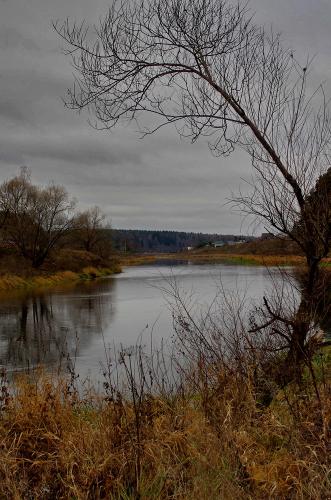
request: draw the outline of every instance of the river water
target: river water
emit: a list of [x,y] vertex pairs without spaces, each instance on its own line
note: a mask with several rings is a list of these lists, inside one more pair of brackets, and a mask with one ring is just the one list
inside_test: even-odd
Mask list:
[[149,343],[152,337],[154,345],[158,345],[161,341],[170,342],[173,333],[171,312],[164,289],[168,289],[175,279],[179,287],[185,292],[193,293],[196,301],[200,304],[207,306],[214,298],[221,284],[227,290],[239,290],[254,300],[259,300],[270,286],[278,271],[275,269],[270,271],[261,266],[252,267],[224,264],[163,263],[159,264],[128,267],[121,274],[105,279],[81,283],[42,293],[32,292],[0,299],[0,366],[5,367],[10,372],[33,368],[39,365],[54,369],[65,366],[68,353],[75,366],[75,370],[83,381],[87,376],[95,383],[101,380],[106,358],[105,353],[111,350],[115,351],[121,346],[126,347],[134,345],[137,341]]

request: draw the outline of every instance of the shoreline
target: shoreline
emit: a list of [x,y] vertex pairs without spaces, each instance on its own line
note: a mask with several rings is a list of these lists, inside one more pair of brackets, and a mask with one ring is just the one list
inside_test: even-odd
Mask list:
[[[121,256],[120,261],[121,265],[126,266],[141,265],[165,260],[188,261],[192,261],[202,263],[219,263],[226,262],[240,265],[257,266],[263,265],[266,266],[305,266],[305,260],[303,256],[295,255],[267,255],[236,253],[235,254],[207,252],[182,252],[178,253],[143,254]],[[327,267],[331,266],[331,258],[322,260],[321,267]]]
[[99,268],[91,266],[87,266],[77,273],[69,270],[46,274],[39,274],[35,276],[24,277],[12,274],[6,274],[0,277],[0,294],[11,292],[15,292],[36,290],[51,289],[63,285],[77,282],[90,281],[104,277],[113,275],[121,272],[121,267],[119,266]]
[[[251,266],[305,266],[305,261],[304,257],[296,255],[278,255],[236,254],[192,252],[175,253],[133,254],[120,256],[118,264],[111,267],[101,267],[87,266],[76,272],[68,270],[46,274],[38,274],[34,276],[21,276],[10,273],[0,276],[0,294],[13,291],[28,291],[36,289],[51,289],[55,287],[76,282],[93,280],[123,272],[121,268],[139,265],[154,264],[160,261],[188,261],[203,264],[216,263],[224,263]],[[326,258],[321,263],[321,267],[331,270],[331,258]]]

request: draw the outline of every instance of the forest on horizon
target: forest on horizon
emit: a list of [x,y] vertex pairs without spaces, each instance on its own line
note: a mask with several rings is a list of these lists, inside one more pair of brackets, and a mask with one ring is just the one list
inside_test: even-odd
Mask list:
[[176,252],[187,249],[189,247],[197,247],[204,246],[217,241],[229,242],[250,241],[255,238],[251,236],[236,235],[230,234],[202,233],[162,230],[147,230],[125,229],[112,229],[112,235],[113,245],[116,250],[122,251],[145,252]]

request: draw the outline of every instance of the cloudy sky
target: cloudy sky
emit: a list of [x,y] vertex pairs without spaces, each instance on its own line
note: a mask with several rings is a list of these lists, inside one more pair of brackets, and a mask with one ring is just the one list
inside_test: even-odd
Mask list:
[[[238,234],[247,232],[247,223],[239,214],[232,213],[226,201],[242,183],[241,177],[249,177],[250,165],[247,157],[239,152],[226,159],[212,157],[205,142],[193,145],[180,139],[172,128],[164,129],[157,134],[141,140],[133,127],[117,128],[113,133],[96,131],[87,124],[87,114],[78,115],[64,107],[61,100],[72,81],[72,69],[69,61],[61,54],[61,43],[51,27],[52,20],[68,18],[79,21],[83,19],[93,23],[107,11],[108,0],[0,0],[0,182],[16,174],[22,165],[28,166],[36,183],[46,184],[50,180],[65,185],[69,192],[78,199],[81,209],[97,203],[111,219],[113,227],[123,228],[167,229]],[[256,11],[256,20],[283,32],[285,40],[300,54],[317,55],[314,63],[317,80],[326,82],[326,87],[331,88],[331,0],[251,0],[251,8]]]

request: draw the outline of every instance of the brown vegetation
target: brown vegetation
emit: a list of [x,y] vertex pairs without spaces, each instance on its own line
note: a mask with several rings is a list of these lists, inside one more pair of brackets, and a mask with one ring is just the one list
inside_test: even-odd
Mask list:
[[[174,254],[159,254],[147,255],[125,256],[120,256],[120,261],[123,266],[140,265],[166,260],[171,261],[187,261],[201,263],[230,263],[244,265],[285,266],[305,266],[305,259],[301,256],[261,255],[257,254],[235,253],[228,253],[216,251],[197,251],[195,252],[182,252]],[[324,261],[328,264],[328,259]]]
[[[78,214],[74,212],[75,201],[71,200],[64,186],[52,184],[43,187],[32,184],[30,174],[27,169],[22,168],[20,174],[2,183],[0,187],[0,287],[2,291],[18,288],[47,286],[88,277],[95,277],[101,274],[111,274],[120,270],[118,263],[112,252],[110,226],[104,226],[105,216],[97,206]],[[86,268],[92,269],[91,273],[85,273]]]
[[[301,67],[290,50],[282,47],[279,37],[255,25],[244,4],[231,5],[225,0],[153,0],[114,4],[91,37],[83,23],[57,25],[58,34],[69,44],[68,50],[78,74],[67,104],[76,109],[90,107],[103,127],[113,128],[120,120],[139,120],[141,112],[150,112],[159,119],[149,134],[170,123],[176,123],[178,132],[194,141],[205,134],[214,152],[226,156],[238,145],[248,153],[255,173],[251,193],[239,195],[236,202],[242,210],[293,241],[305,255],[300,284],[295,295],[291,273],[282,273],[283,280],[245,319],[243,301],[236,307],[229,294],[223,293],[224,305],[211,314],[217,299],[204,314],[194,308],[173,284],[169,292],[176,304],[173,315],[178,353],[172,360],[175,366],[173,385],[169,385],[171,372],[165,363],[156,373],[140,351],[136,359],[132,350],[120,354],[119,360],[127,386],[123,389],[107,380],[104,396],[79,395],[72,383],[49,381],[46,376],[34,381],[21,380],[12,386],[16,394],[11,398],[5,383],[2,388],[0,430],[2,440],[0,468],[2,495],[6,498],[226,498],[328,499],[331,489],[330,434],[331,414],[330,357],[320,349],[329,345],[321,328],[321,318],[330,305],[326,299],[329,276],[320,268],[330,249],[330,175],[328,157],[331,135],[328,102],[321,87],[309,96],[307,65]],[[21,253],[37,268],[46,260],[38,242],[35,260],[35,241],[20,237]],[[43,241],[56,236],[56,231],[47,232],[45,224],[35,226],[31,210],[17,221],[41,230]],[[246,263],[259,260],[254,252],[241,255],[224,251],[223,256]],[[32,190],[28,197],[34,207],[41,190]],[[266,252],[262,259],[277,263],[273,255]],[[12,213],[8,217],[13,242]],[[210,252],[214,260],[222,255]],[[282,263],[290,263],[287,254]]]
[[46,188],[31,184],[30,174],[26,169],[22,169],[19,175],[1,184],[0,189],[0,209],[2,218],[1,231],[2,243],[13,248],[35,268],[39,268],[45,261],[51,252],[65,235],[73,229],[75,221],[74,210],[75,202],[69,199],[68,193],[63,186],[49,184]]
[[[72,388],[71,384],[38,374],[31,378],[18,378],[14,385],[15,395],[11,398],[4,383],[2,389],[0,427],[0,494],[2,498],[128,498],[170,498],[275,499],[327,498],[329,494],[331,465],[328,444],[331,420],[330,383],[319,379],[319,402],[309,379],[299,392],[290,387],[278,392],[271,406],[265,407],[261,403],[251,375],[244,378],[219,369],[215,382],[204,385],[201,377],[201,391],[188,386],[176,394],[158,395],[146,394],[139,405],[139,442],[137,436],[135,404],[118,393],[99,395],[88,393],[81,397]],[[324,408],[321,419],[320,402]]]
[[119,254],[120,261],[122,265],[127,266],[141,265],[143,264],[154,263],[156,262],[158,258],[167,258],[171,259],[173,254],[142,254],[144,255],[138,254]]
[[248,242],[231,245],[226,245],[216,249],[212,249],[223,253],[250,254],[280,256],[293,256],[304,255],[296,243],[287,238],[281,237],[274,237],[272,238],[258,238]]
[[[302,252],[296,243],[287,238],[279,237],[274,237],[270,238],[258,238],[249,242],[233,244],[215,248],[211,246],[206,246],[186,251],[174,253],[134,254],[119,254],[120,262],[125,266],[145,264],[165,260],[176,260],[191,261],[203,263],[223,262],[234,263],[244,265],[287,266],[294,266],[304,269],[306,265],[306,260]],[[327,269],[330,269],[331,263],[331,257],[327,257],[322,260],[322,266]]]
[[282,500],[309,498],[323,500],[328,497],[331,486],[330,436],[331,428],[331,353],[318,347],[320,339],[312,339],[316,345],[312,364],[308,359],[301,380],[280,385],[276,376],[283,355],[269,335],[262,338],[248,329],[245,320],[245,308],[227,294],[223,295],[224,307],[202,313],[192,309],[192,299],[183,297],[176,285],[169,283],[173,306],[176,354],[170,359],[154,354],[147,356],[140,347],[120,352],[116,363],[117,369],[114,374],[111,359],[105,372],[104,392],[98,394],[83,386],[77,389],[75,372],[67,380],[40,372],[19,376],[9,385],[3,375],[0,402],[0,495],[5,498],[70,498],[159,499],[176,498],[269,499]]
[[14,251],[10,250],[3,251],[0,255],[0,292],[7,292],[21,289],[40,288],[49,288],[84,279],[91,279],[120,272],[121,268],[118,259],[114,256],[104,259],[99,256],[92,253],[81,250],[67,249],[59,249],[57,253],[48,258],[43,265],[37,270],[30,265],[25,259]]

